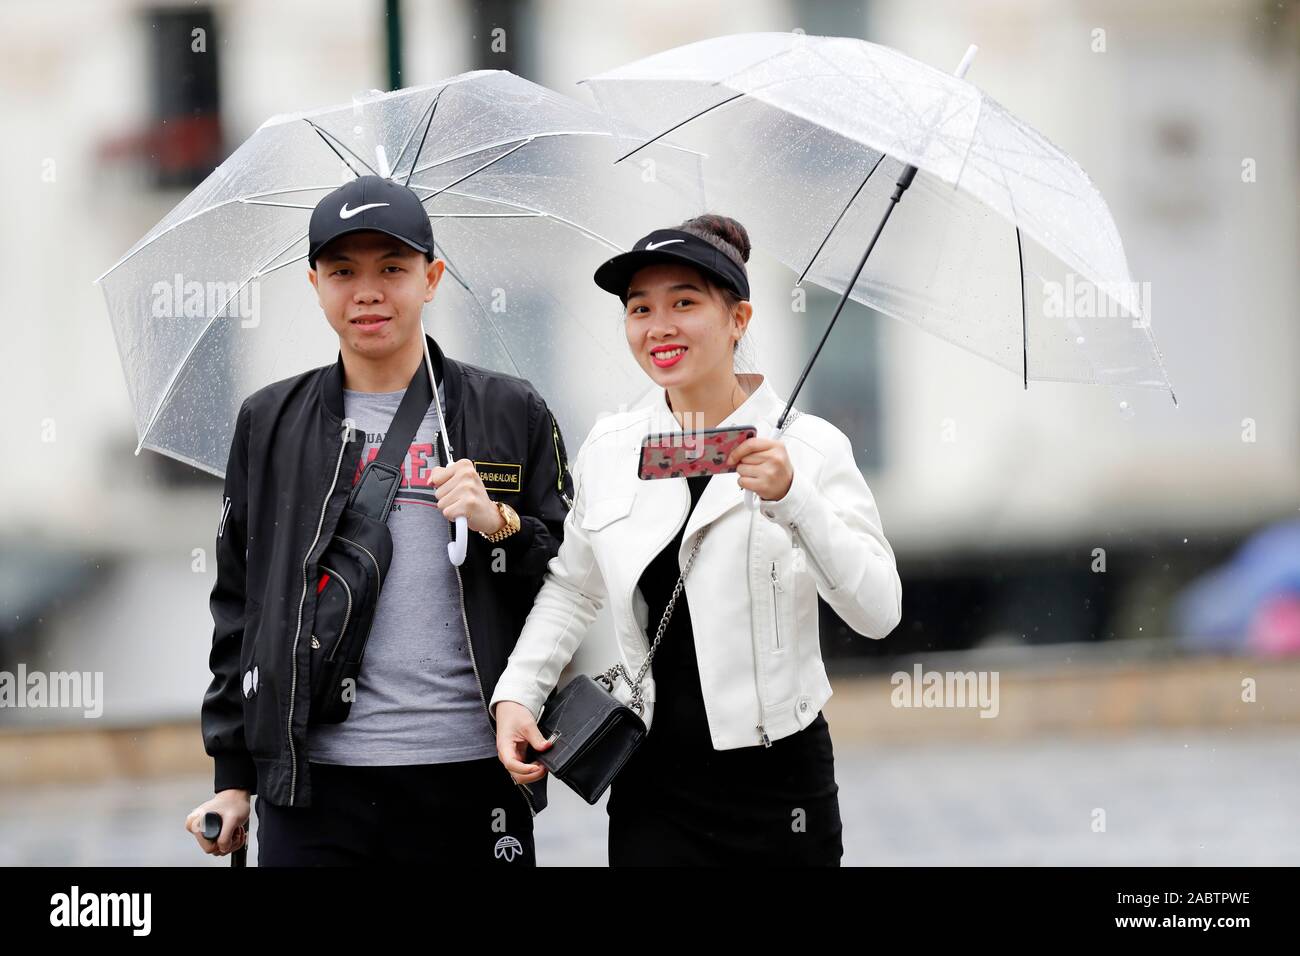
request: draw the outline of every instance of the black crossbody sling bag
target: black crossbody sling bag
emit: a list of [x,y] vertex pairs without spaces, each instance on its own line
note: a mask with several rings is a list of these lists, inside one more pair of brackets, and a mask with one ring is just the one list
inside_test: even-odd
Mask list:
[[369,463],[350,494],[335,531],[318,564],[317,607],[311,636],[309,725],[333,724],[345,721],[355,696],[357,679],[381,589],[393,556],[392,536],[386,522],[402,479],[405,457],[433,398],[425,364],[420,365],[408,386],[375,459]]

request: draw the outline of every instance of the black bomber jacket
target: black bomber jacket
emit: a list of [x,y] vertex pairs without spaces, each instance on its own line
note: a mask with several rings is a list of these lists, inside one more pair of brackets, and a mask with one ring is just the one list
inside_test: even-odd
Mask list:
[[[335,363],[272,383],[251,394],[240,406],[230,450],[216,542],[217,578],[209,599],[214,626],[210,663],[213,678],[201,704],[201,729],[206,751],[215,760],[215,789],[244,788],[277,805],[310,806],[311,782],[305,757],[308,711],[309,639],[315,614],[317,566],[345,504],[364,444],[362,430],[348,427],[343,418],[343,369],[341,355]],[[520,516],[521,530],[495,544],[471,530],[465,563],[458,569],[469,650],[487,721],[496,726],[487,705],[541,585],[549,561],[558,551],[573,492],[563,439],[547,404],[527,380],[454,361],[427,337],[436,377],[444,384],[446,428],[456,457],[474,460],[491,498],[510,504]],[[545,778],[519,788],[533,815],[546,806]]]

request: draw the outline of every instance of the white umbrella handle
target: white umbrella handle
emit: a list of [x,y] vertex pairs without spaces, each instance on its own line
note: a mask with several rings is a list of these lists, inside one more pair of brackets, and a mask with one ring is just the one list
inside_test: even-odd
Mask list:
[[[421,336],[423,347],[425,365],[433,393],[432,402],[436,409],[439,425],[439,434],[446,450],[448,464],[454,460],[454,454],[449,442],[447,428],[441,404],[437,392],[437,384],[422,323],[421,324]],[[455,519],[455,532],[453,538],[446,544],[450,562],[457,567],[463,565],[467,553],[469,529],[466,517],[462,516]]]
[[464,562],[466,557],[468,540],[468,529],[466,517],[462,516],[455,519],[455,536],[447,545],[448,554],[452,565],[461,566]]

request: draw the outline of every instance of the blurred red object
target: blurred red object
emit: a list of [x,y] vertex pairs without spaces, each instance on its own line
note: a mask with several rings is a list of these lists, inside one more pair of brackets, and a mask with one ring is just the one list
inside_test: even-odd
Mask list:
[[1272,657],[1281,657],[1300,654],[1300,595],[1292,593],[1282,593],[1269,598],[1259,605],[1252,616],[1247,639],[1247,647],[1263,656]]

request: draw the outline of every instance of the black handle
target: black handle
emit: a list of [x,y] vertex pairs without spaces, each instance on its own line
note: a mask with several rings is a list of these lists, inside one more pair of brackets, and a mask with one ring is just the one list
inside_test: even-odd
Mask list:
[[[221,815],[215,811],[209,811],[205,813],[203,824],[203,838],[213,841],[217,840],[222,830],[223,822]],[[244,833],[244,840],[242,845],[236,850],[231,853],[231,867],[246,867],[247,849],[247,825],[243,827]]]

